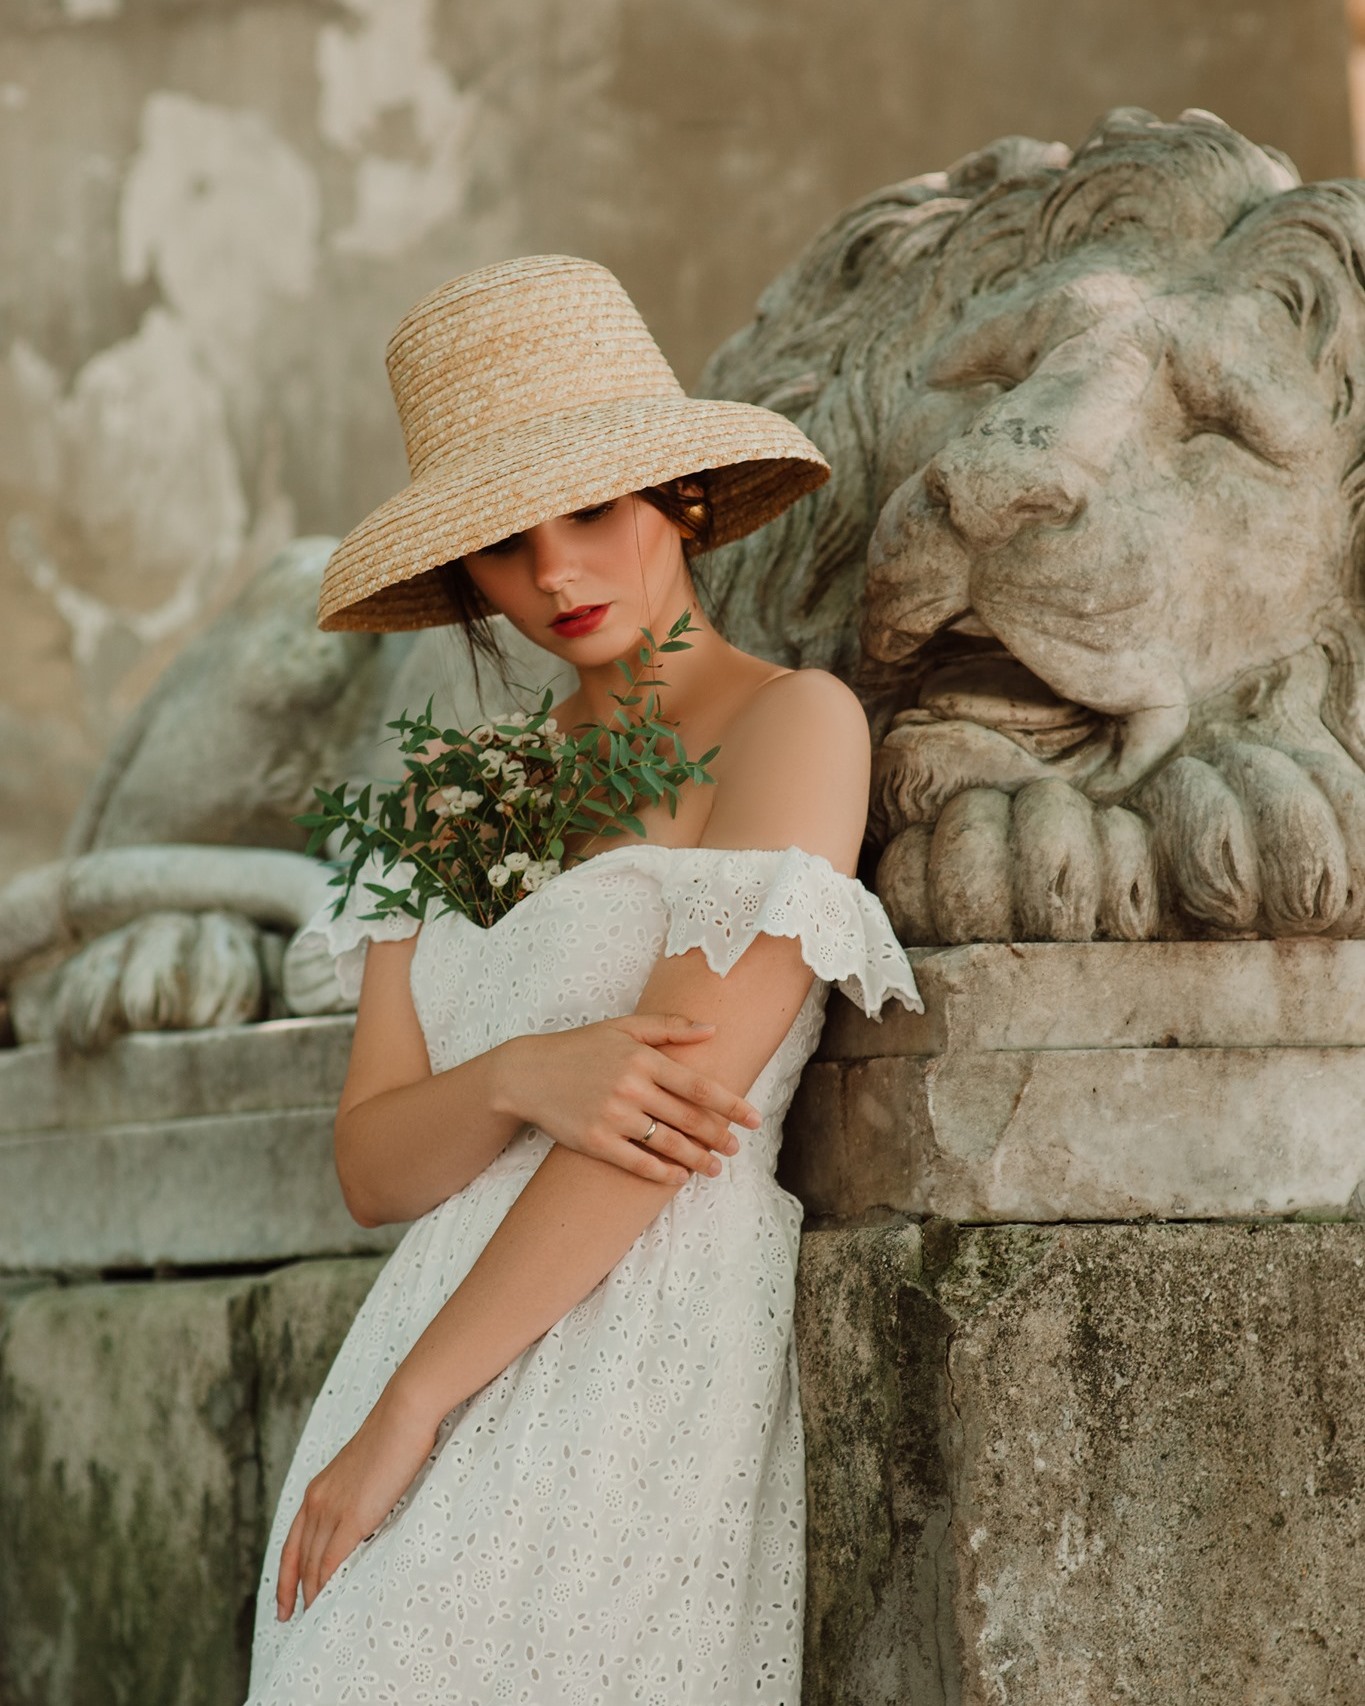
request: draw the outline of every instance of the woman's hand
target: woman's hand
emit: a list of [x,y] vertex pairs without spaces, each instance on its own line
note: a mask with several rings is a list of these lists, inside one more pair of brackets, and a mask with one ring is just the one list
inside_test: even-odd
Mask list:
[[[693,1172],[720,1173],[719,1154],[734,1154],[739,1146],[730,1124],[758,1127],[762,1118],[746,1099],[661,1052],[661,1046],[706,1041],[716,1028],[675,1015],[635,1014],[549,1034],[524,1036],[504,1045],[506,1096],[517,1115],[568,1148],[611,1163],[654,1182],[681,1183]],[[656,1124],[647,1144],[640,1142],[652,1121]]]
[[429,1417],[406,1404],[397,1389],[390,1385],[345,1448],[310,1482],[282,1550],[276,1597],[278,1620],[287,1621],[295,1610],[297,1590],[302,1585],[305,1610],[360,1541],[373,1534],[414,1479],[434,1447],[435,1431]]

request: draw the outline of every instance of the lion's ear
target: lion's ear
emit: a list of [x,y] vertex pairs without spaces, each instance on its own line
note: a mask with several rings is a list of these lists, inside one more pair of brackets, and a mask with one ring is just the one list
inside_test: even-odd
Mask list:
[[1365,770],[1365,624],[1353,617],[1343,617],[1332,622],[1317,638],[1328,659],[1327,680],[1321,707],[1322,720],[1327,729],[1346,750],[1358,766]]

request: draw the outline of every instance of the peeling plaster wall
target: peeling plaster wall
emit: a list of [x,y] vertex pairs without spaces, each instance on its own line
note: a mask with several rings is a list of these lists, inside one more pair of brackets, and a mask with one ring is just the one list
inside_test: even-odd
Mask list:
[[0,0],[0,879],[53,852],[112,730],[174,653],[294,531],[342,531],[402,481],[404,467],[381,364],[386,333],[416,296],[457,271],[514,253],[565,249],[602,259],[621,273],[687,381],[720,338],[744,322],[763,283],[844,203],[885,182],[939,165],[1009,130],[1077,140],[1102,109],[1127,101],[1169,115],[1193,103],[1289,150],[1308,177],[1351,169],[1342,0],[1165,0],[1145,10],[1074,0],[496,0]]

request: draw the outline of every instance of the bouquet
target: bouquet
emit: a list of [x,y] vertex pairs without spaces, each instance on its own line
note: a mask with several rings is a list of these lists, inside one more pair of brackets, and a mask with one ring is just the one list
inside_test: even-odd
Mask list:
[[341,890],[332,913],[338,915],[357,883],[375,897],[371,920],[398,911],[423,921],[431,908],[462,913],[486,928],[573,861],[566,836],[607,837],[645,833],[636,812],[642,803],[664,802],[672,816],[683,783],[712,783],[707,767],[720,748],[689,761],[676,730],[660,716],[657,689],[667,684],[656,673],[658,655],[689,648],[690,615],[685,610],[660,644],[646,628],[633,665],[617,660],[626,681],[610,720],[562,731],[551,713],[552,691],[546,688],[538,710],[464,730],[435,726],[431,699],[418,717],[405,714],[385,726],[396,730],[405,776],[392,786],[313,790],[322,808],[295,819],[310,831],[309,854],[339,844],[343,863],[331,882]]

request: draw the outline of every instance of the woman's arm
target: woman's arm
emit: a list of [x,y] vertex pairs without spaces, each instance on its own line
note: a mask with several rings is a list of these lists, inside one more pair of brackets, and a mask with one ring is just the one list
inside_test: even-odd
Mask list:
[[[519,1037],[433,1076],[411,998],[409,976],[415,941],[372,944],[367,959],[351,1059],[334,1129],[334,1155],[346,1205],[359,1224],[370,1226],[414,1219],[462,1188],[487,1166],[525,1122],[611,1166],[677,1187],[694,1170],[719,1170],[712,1151],[732,1152],[731,1123],[758,1124],[756,1110],[715,1077],[677,1063],[661,1049],[668,1044],[685,1059],[710,1031],[679,1014],[645,1007],[634,1015],[551,1035]],[[670,1121],[667,1155],[645,1151],[628,1140],[646,1129],[645,1105]]]
[[[399,1366],[366,1425],[311,1486],[284,1548],[278,1590],[280,1616],[290,1615],[300,1579],[308,1605],[337,1565],[390,1509],[430,1449],[441,1417],[492,1379],[599,1284],[679,1187],[645,1180],[556,1146],[526,1185],[463,1281]],[[865,822],[870,754],[866,720],[853,694],[822,672],[798,672],[768,685],[732,736],[704,844],[719,847],[803,847],[851,873]],[[764,936],[751,943],[725,978],[713,973],[699,950],[659,961],[641,999],[641,1009],[671,1011],[715,1023],[706,1041],[662,1049],[706,1077],[749,1087],[785,1036],[813,980],[795,941]]]

